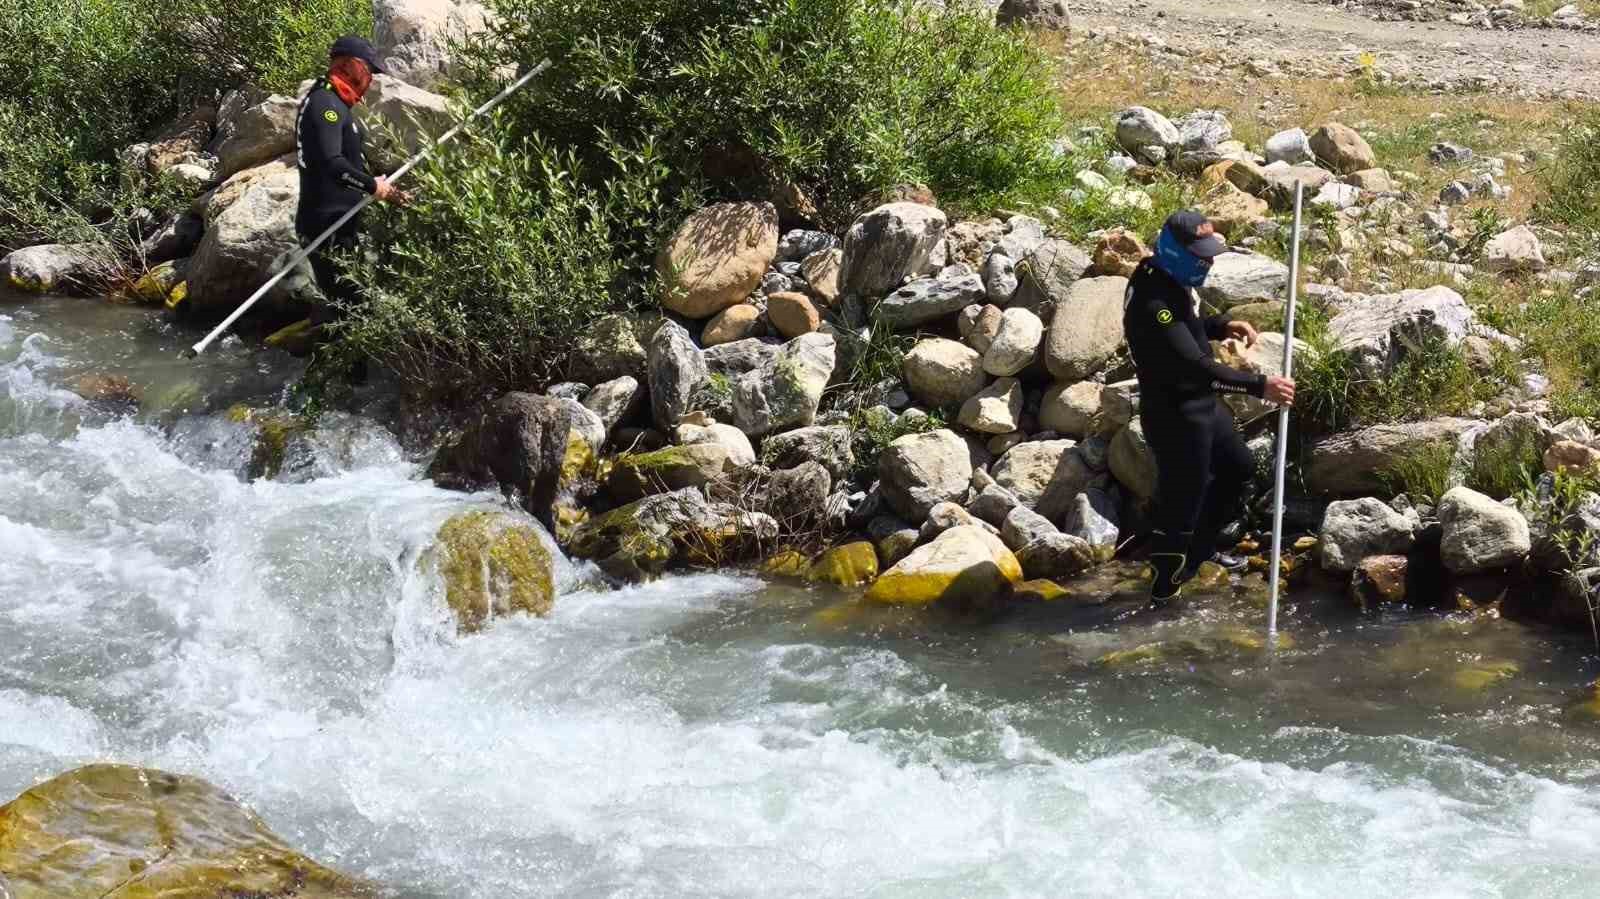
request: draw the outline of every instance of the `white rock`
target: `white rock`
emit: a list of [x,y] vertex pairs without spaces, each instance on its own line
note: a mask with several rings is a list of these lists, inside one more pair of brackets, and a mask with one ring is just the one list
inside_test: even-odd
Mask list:
[[1024,308],[1010,308],[1002,313],[998,331],[984,354],[983,367],[987,374],[1004,377],[1018,374],[1030,365],[1038,355],[1044,334],[1044,325],[1037,315]]
[[1521,562],[1532,549],[1528,520],[1515,507],[1504,505],[1485,495],[1464,487],[1455,487],[1440,499],[1438,511],[1443,531],[1441,554],[1445,567],[1452,573],[1463,574],[1503,568]]
[[[1142,106],[1134,106],[1120,112],[1115,119],[1115,133],[1118,144],[1136,158],[1143,158],[1146,162],[1159,163],[1165,161],[1169,154],[1177,150],[1181,143],[1180,133],[1175,125],[1161,114]],[[1159,153],[1151,152],[1154,147]]]
[[1311,148],[1308,134],[1300,127],[1279,132],[1267,140],[1265,147],[1265,155],[1268,163],[1283,162],[1289,165],[1309,165],[1315,163],[1315,155]]
[[965,440],[948,428],[908,435],[895,439],[880,455],[879,471],[883,496],[899,516],[914,525],[920,525],[934,506],[941,502],[958,501],[967,493],[973,472],[969,448]]
[[489,26],[490,14],[483,4],[469,0],[373,0],[374,44],[385,67],[392,76],[422,87],[429,87],[449,75],[455,66],[450,50],[454,44],[483,32]]
[[1201,298],[1225,311],[1236,305],[1247,303],[1281,300],[1286,297],[1289,273],[1287,266],[1268,257],[1252,254],[1228,252],[1217,256],[1205,284],[1198,290]]
[[1526,225],[1520,225],[1496,236],[1483,247],[1482,268],[1492,272],[1508,273],[1513,272],[1537,272],[1545,270],[1547,265],[1538,236]]
[[1337,501],[1330,504],[1324,517],[1319,538],[1319,554],[1322,567],[1334,571],[1353,571],[1364,559],[1372,556],[1404,554],[1411,548],[1414,538],[1413,521],[1381,501],[1371,497],[1347,501]]
[[1002,377],[964,403],[958,415],[958,423],[970,430],[983,434],[995,435],[1012,433],[1017,430],[1022,409],[1023,397],[1019,382],[1014,378]]
[[1048,389],[1044,395],[1039,412],[1039,422],[1043,429],[1076,439],[1084,438],[1094,432],[1096,419],[1101,409],[1104,385],[1091,381],[1075,382],[1057,382]]

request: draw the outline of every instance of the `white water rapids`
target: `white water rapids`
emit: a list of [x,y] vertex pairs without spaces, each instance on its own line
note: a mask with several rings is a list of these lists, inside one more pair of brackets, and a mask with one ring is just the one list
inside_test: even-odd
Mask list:
[[[290,480],[242,480],[221,416],[179,411],[124,417],[98,411],[64,387],[76,373],[113,369],[153,384],[188,376],[173,358],[185,339],[123,309],[46,301],[0,307],[0,803],[38,781],[93,760],[121,761],[198,775],[225,787],[309,856],[416,896],[990,896],[1467,897],[1600,896],[1600,774],[1594,733],[1562,719],[1558,705],[1593,673],[1584,643],[1507,624],[1434,638],[1428,620],[1301,616],[1300,648],[1276,664],[1240,657],[1119,673],[1083,663],[1103,649],[1219,624],[1200,612],[1191,620],[1073,634],[1047,622],[829,618],[836,597],[730,575],[679,576],[627,590],[568,592],[548,619],[501,619],[477,637],[456,637],[436,587],[414,562],[448,514],[498,499],[438,491],[380,428],[352,420],[333,424],[315,461]],[[1440,653],[1515,659],[1521,672],[1508,687],[1466,699],[1441,689],[1430,674],[1380,664],[1417,638]],[[203,375],[235,384],[274,374],[236,346]]]

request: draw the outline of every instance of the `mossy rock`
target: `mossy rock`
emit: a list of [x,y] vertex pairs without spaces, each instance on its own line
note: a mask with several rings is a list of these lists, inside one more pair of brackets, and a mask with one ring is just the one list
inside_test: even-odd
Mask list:
[[550,611],[555,601],[554,562],[536,527],[501,511],[474,510],[456,514],[439,528],[433,560],[444,581],[447,604],[454,614],[461,634],[478,632],[490,618],[521,612],[543,617]]
[[1579,697],[1566,705],[1563,709],[1563,715],[1569,720],[1594,724],[1600,724],[1600,679],[1589,685]]
[[858,541],[833,548],[825,552],[810,566],[805,575],[807,580],[814,583],[825,583],[843,587],[855,587],[870,583],[878,576],[878,561],[876,551],[870,542]]
[[302,357],[310,355],[321,336],[323,330],[308,318],[283,327],[266,338],[265,342],[267,346],[284,351],[295,357]]
[[1517,664],[1507,661],[1491,661],[1483,664],[1470,666],[1458,669],[1451,674],[1450,683],[1456,689],[1465,692],[1483,692],[1515,676],[1521,670]]
[[646,515],[648,502],[672,498],[668,497],[650,497],[590,518],[575,529],[567,548],[574,557],[592,560],[607,574],[624,580],[637,581],[661,574],[674,559],[677,551],[667,528],[656,526],[655,516]]
[[760,567],[761,573],[769,577],[798,579],[807,576],[812,563],[805,554],[792,550],[783,550],[764,560]]
[[1052,602],[1072,596],[1071,592],[1054,581],[1047,579],[1034,579],[1021,582],[1015,587],[1013,595],[1018,601],[1041,602]]
[[273,897],[277,899],[374,899],[382,893],[374,885],[350,878],[310,860],[286,844],[245,807],[213,785],[195,778],[124,765],[99,764],[76,769],[33,787],[0,808],[0,895],[24,899],[206,899],[213,897]]
[[879,577],[866,594],[868,601],[896,605],[927,605],[939,601],[961,603],[986,602],[1009,594],[1014,585],[1023,580],[1020,563],[997,537],[975,526],[961,526],[945,531],[932,542],[919,548]]
[[170,261],[161,263],[141,276],[128,290],[129,298],[135,301],[152,305],[159,305],[168,303],[173,291],[182,286],[186,292],[187,288],[183,270],[174,262]]
[[729,450],[717,443],[703,443],[668,447],[650,452],[624,454],[616,458],[607,479],[607,489],[621,501],[631,501],[645,496],[689,488],[701,488],[724,473],[729,467]]
[[[1267,649],[1265,632],[1238,627],[1229,627],[1212,634],[1145,643],[1128,649],[1109,652],[1094,660],[1096,666],[1117,669],[1125,669],[1172,663],[1200,663],[1231,659],[1260,653]],[[1295,644],[1292,636],[1279,632],[1276,647],[1280,651],[1292,649]]]
[[247,472],[251,479],[274,478],[281,472],[290,440],[310,430],[310,424],[305,418],[279,410],[257,410],[241,404],[229,408],[226,413],[228,420],[255,428],[255,439]]

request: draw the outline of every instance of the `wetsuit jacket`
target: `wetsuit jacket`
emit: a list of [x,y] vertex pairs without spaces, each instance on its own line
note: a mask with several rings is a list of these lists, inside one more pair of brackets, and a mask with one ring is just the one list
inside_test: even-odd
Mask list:
[[300,194],[295,223],[297,232],[307,238],[314,237],[376,189],[376,181],[366,170],[363,136],[351,111],[324,77],[318,80],[301,102],[297,118],[297,162],[300,178]]
[[1220,315],[1200,320],[1192,293],[1147,259],[1140,264],[1130,280],[1125,299],[1124,332],[1137,369],[1141,397],[1178,401],[1213,395],[1218,391],[1262,396],[1266,381],[1265,375],[1246,373],[1221,364],[1212,357],[1208,340],[1226,338],[1227,316]]

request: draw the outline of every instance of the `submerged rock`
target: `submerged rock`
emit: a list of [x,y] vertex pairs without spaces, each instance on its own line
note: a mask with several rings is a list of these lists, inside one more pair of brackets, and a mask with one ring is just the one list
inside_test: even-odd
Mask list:
[[460,633],[477,633],[489,619],[521,612],[543,617],[553,606],[556,594],[553,557],[536,525],[493,510],[475,510],[456,514],[440,527],[434,548],[419,564],[432,564],[444,581],[446,603],[454,614]]
[[1005,595],[1013,585],[1022,580],[1022,569],[1017,559],[997,537],[977,527],[958,527],[943,532],[932,542],[919,548],[881,575],[865,595],[869,601],[888,604],[927,605],[936,602],[982,602]]
[[145,897],[281,897],[285,899],[377,899],[382,893],[376,886],[341,874],[314,862],[289,846],[247,808],[215,786],[197,778],[123,765],[96,764],[71,771],[27,790],[0,809],[0,894],[26,899],[93,897],[97,899],[141,899]]

